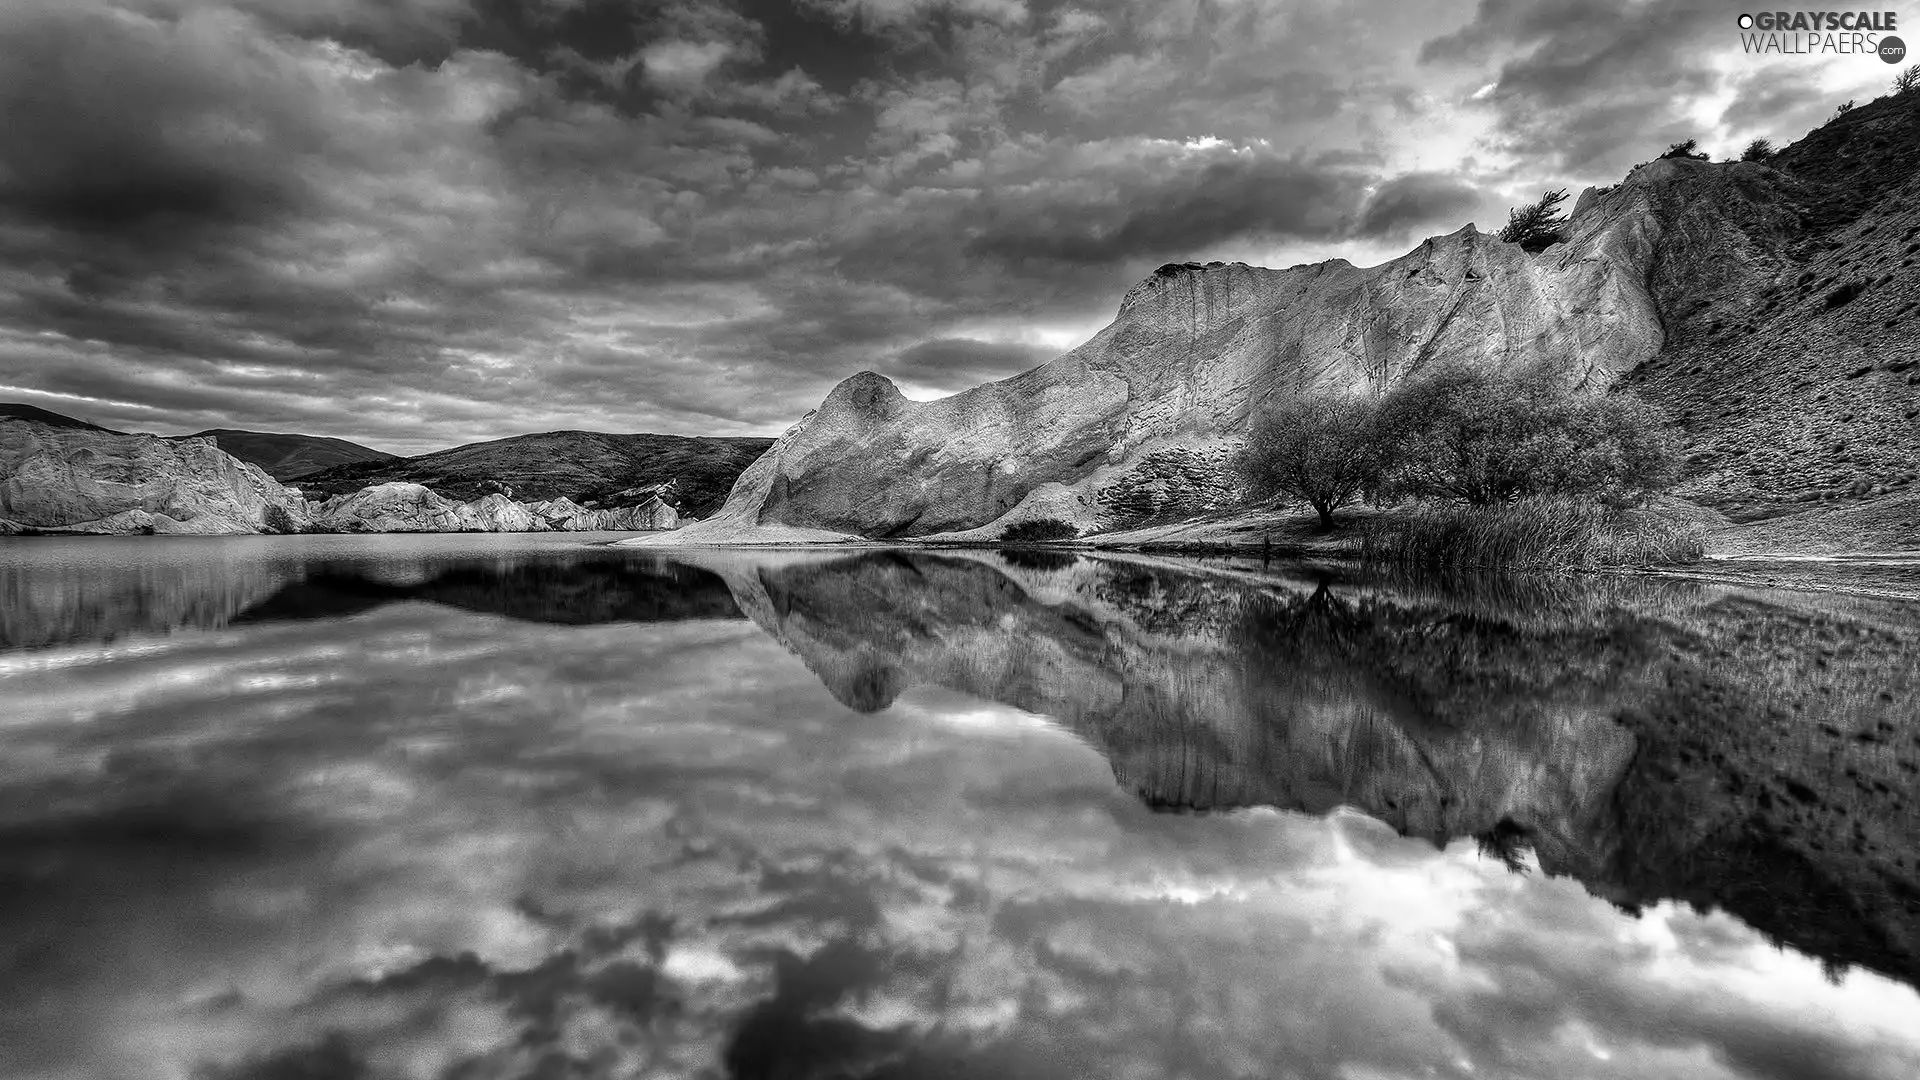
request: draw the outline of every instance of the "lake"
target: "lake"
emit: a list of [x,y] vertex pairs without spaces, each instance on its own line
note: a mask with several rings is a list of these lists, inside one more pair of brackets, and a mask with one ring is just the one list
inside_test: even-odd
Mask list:
[[1625,576],[1432,579],[1245,561],[921,550],[671,552],[587,546],[579,535],[17,539],[0,543],[0,1068],[8,1080],[342,1080],[624,1077],[846,1080],[1085,1078],[1889,1078],[1920,1077],[1920,606],[1887,600]]

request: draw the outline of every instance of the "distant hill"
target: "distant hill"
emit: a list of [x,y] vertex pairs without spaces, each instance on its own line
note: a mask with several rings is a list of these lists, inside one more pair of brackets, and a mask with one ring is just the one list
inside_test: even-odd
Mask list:
[[565,497],[584,504],[624,505],[630,490],[673,484],[668,500],[684,513],[705,518],[723,503],[736,478],[773,443],[769,438],[728,438],[556,431],[472,444],[414,457],[338,465],[300,477],[300,486],[309,498],[351,493],[371,484],[393,481],[416,482],[460,502],[479,498],[503,485],[511,489],[511,497],[523,502]]
[[[209,429],[189,435],[163,437],[175,440],[198,437],[212,437],[221,450],[245,462],[258,466],[275,479],[284,482],[334,465],[392,460],[397,456],[340,439],[296,434],[257,432],[233,429]],[[20,403],[0,403],[0,417],[24,420],[59,429],[81,430],[119,434],[127,434],[34,406]]]
[[232,429],[207,429],[182,438],[211,436],[221,449],[239,459],[258,466],[279,481],[287,482],[333,466],[355,463],[397,460],[398,456],[340,439],[299,434],[258,432]]
[[85,430],[121,434],[112,430],[77,419],[26,404],[16,403],[0,403],[0,418],[13,418],[37,423],[55,428]]

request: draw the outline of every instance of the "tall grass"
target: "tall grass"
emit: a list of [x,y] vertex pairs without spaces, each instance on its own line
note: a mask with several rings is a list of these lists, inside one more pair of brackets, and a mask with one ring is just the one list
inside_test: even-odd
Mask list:
[[1590,502],[1547,498],[1530,498],[1489,507],[1424,501],[1404,506],[1366,522],[1360,538],[1360,558],[1370,564],[1415,567],[1484,567],[1545,569],[1689,563],[1704,555],[1704,531],[1699,525],[1653,511],[1619,510]]

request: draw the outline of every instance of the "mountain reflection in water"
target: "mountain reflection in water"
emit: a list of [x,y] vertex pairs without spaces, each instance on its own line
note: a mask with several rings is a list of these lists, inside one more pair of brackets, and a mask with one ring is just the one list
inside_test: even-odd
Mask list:
[[1919,612],[1897,603],[1629,578],[1440,581],[1044,554],[902,551],[644,554],[535,542],[328,538],[222,542],[26,542],[0,547],[0,698],[0,1075],[11,1077],[1083,1077],[1647,1076],[1904,1077],[1920,1074],[1920,829],[1909,794],[1920,753]]

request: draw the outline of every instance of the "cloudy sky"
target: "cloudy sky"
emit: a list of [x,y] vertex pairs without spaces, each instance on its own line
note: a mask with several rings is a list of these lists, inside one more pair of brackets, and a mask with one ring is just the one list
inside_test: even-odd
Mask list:
[[0,11],[0,396],[128,429],[174,432],[221,426],[331,434],[402,453],[556,427],[694,434],[777,434],[851,372],[873,368],[926,398],[1013,373],[1074,346],[1105,323],[1129,285],[1165,261],[1226,259],[1282,266],[1337,256],[1367,265],[1471,220],[1488,229],[1545,186],[1602,184],[1688,135],[1722,157],[1756,135],[1793,140],[1847,98],[1877,95],[1892,71],[1872,57],[1744,57],[1730,4],[1677,0],[1638,3],[1187,0],[7,0]]

